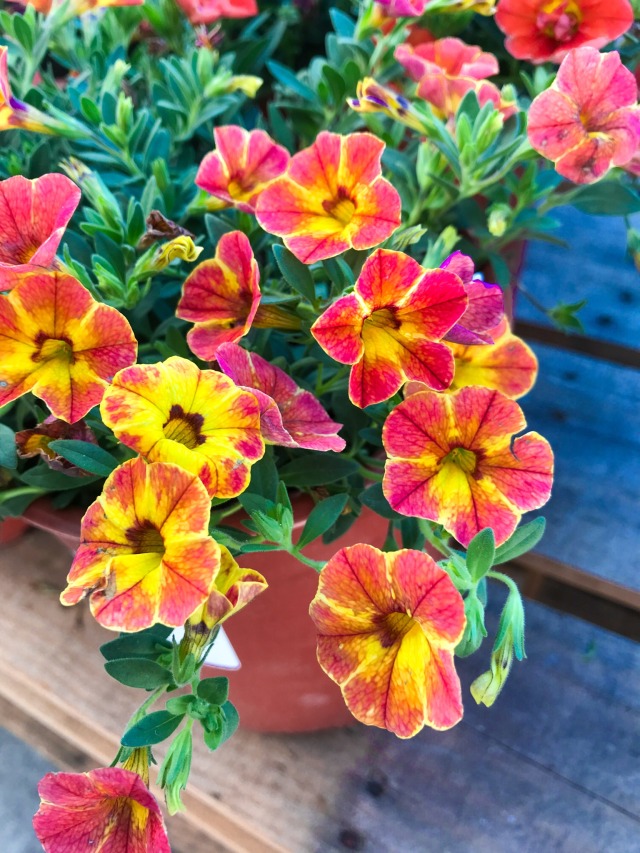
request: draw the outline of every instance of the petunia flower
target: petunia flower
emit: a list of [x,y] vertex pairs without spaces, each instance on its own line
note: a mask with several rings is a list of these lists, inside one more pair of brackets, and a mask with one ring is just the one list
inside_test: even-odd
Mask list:
[[267,581],[260,573],[254,570],[240,567],[226,547],[220,545],[221,557],[220,568],[213,581],[208,596],[203,605],[192,614],[185,624],[185,642],[194,655],[209,642],[213,629],[242,609],[267,588]]
[[632,26],[634,18],[632,6],[629,0],[499,0],[495,18],[497,24],[506,36],[505,47],[516,58],[529,60],[537,64],[548,61],[560,62],[570,50],[584,45],[600,48],[622,35]]
[[86,773],[47,773],[38,785],[41,804],[33,820],[34,830],[46,853],[74,853],[81,850],[93,850],[105,853],[152,853],[170,853],[170,847],[159,805],[140,776],[130,770],[118,767],[98,768]]
[[47,174],[31,181],[19,175],[0,182],[0,231],[2,238],[0,245],[0,290],[10,290],[20,278],[21,273],[40,267],[51,267],[66,227],[80,201],[81,192],[73,182],[62,174]]
[[12,129],[22,129],[47,134],[56,134],[60,128],[60,124],[31,105],[23,102],[13,96],[8,73],[8,48],[0,45],[0,131]]
[[74,605],[88,595],[92,614],[104,628],[134,633],[158,623],[177,628],[206,600],[213,580],[220,566],[220,548],[209,535],[210,497],[198,477],[175,464],[147,463],[139,457],[123,464],[107,478],[101,495],[88,509],[81,522],[81,541],[67,578],[68,585],[60,597],[63,605]]
[[287,150],[278,144],[263,130],[248,131],[236,125],[228,125],[213,129],[216,150],[204,156],[195,178],[196,185],[211,195],[245,212],[254,213],[257,200],[263,190],[286,170],[290,157]]
[[95,434],[83,420],[70,424],[51,416],[33,428],[22,430],[15,433],[15,441],[17,453],[20,458],[32,458],[39,455],[51,469],[64,472],[68,476],[87,476],[89,472],[74,464],[58,454],[50,447],[51,442],[58,440],[78,440],[97,445]]
[[150,461],[175,463],[201,479],[211,496],[229,498],[239,495],[248,485],[251,465],[263,457],[264,445],[261,435],[259,407],[254,395],[237,387],[229,378],[214,370],[201,370],[191,361],[175,356],[161,363],[135,365],[119,372],[105,394],[101,407],[102,418],[121,442],[135,450]]
[[377,5],[381,7],[384,14],[392,18],[411,17],[419,17],[424,13],[429,1],[430,0],[377,0]]
[[517,111],[517,104],[504,98],[499,88],[484,78],[497,74],[499,70],[498,61],[493,54],[483,52],[480,47],[466,44],[457,38],[449,37],[415,46],[408,44],[399,45],[395,52],[396,59],[418,83],[417,95],[428,102],[436,114],[445,119],[450,119],[455,115],[462,99],[470,91],[474,91],[481,106],[490,102],[507,118]]
[[381,158],[385,145],[381,140],[369,133],[355,133],[344,136],[323,130],[310,147],[294,155],[285,174],[267,187],[259,196],[256,212],[259,224],[268,232],[282,237],[285,244],[299,260],[308,264],[340,254],[350,248],[361,250],[371,248],[388,238],[400,224],[401,203],[399,194],[381,174]]
[[258,8],[256,0],[177,0],[178,4],[182,9],[191,23],[195,25],[212,23],[222,18],[243,18],[252,17],[258,14]]
[[[510,331],[508,321],[504,317],[501,322],[491,333],[495,343],[469,346],[452,343],[448,344],[453,353],[455,361],[455,375],[448,392],[453,392],[463,387],[478,386],[497,390],[511,399],[517,399],[528,393],[534,385],[537,377],[538,365],[536,356],[524,341]],[[426,386],[420,383],[408,383],[403,390],[405,397],[427,390]]]
[[91,408],[99,403],[110,380],[117,371],[134,363],[136,358],[137,344],[129,323],[116,309],[96,301],[76,279],[67,274],[44,271],[24,274],[21,282],[7,296],[0,296],[0,406],[30,391],[46,403],[54,416],[70,423],[80,420]]
[[330,559],[320,574],[318,591],[309,609],[318,632],[318,659],[322,668],[340,687],[349,710],[360,722],[388,729],[403,739],[416,735],[425,725],[441,730],[453,727],[462,717],[461,686],[454,666],[453,652],[465,629],[464,603],[448,575],[427,554],[413,550],[383,552],[367,543],[342,549]]
[[443,525],[465,548],[480,529],[492,527],[497,544],[505,542],[514,531],[523,513],[540,507],[549,499],[553,473],[553,455],[548,442],[534,431],[515,438],[527,425],[519,405],[497,391],[479,387],[466,387],[451,395],[435,394],[429,391],[410,396],[390,413],[383,428],[383,442],[387,455],[383,485],[384,494],[392,507],[401,514],[429,519]]
[[259,270],[248,239],[241,231],[235,231],[223,235],[217,245],[214,259],[203,261],[190,274],[184,282],[182,294],[176,310],[176,317],[195,323],[194,328],[187,334],[187,342],[194,354],[206,361],[215,361],[217,348],[223,343],[238,340],[249,331],[257,313],[261,296],[259,285]]
[[454,363],[450,348],[439,342],[465,311],[468,301],[460,277],[445,269],[426,270],[404,253],[378,249],[366,260],[352,294],[340,298],[328,308],[312,326],[311,332],[322,348],[338,362],[353,365],[350,376],[349,395],[355,406],[363,407],[389,399],[408,380],[423,382],[433,389],[442,390],[448,387],[453,378]]
[[504,303],[502,291],[499,285],[485,282],[474,278],[475,268],[472,258],[457,250],[441,264],[441,268],[457,274],[463,282],[468,298],[468,305],[459,322],[452,327],[444,338],[448,341],[466,345],[477,345],[494,342],[488,332],[499,324],[504,316]]
[[562,62],[553,85],[535,98],[528,112],[528,136],[533,149],[554,162],[557,173],[577,184],[591,183],[601,178],[614,166],[623,166],[631,160],[640,145],[640,109],[637,104],[637,85],[633,73],[624,67],[617,51],[601,54],[593,47],[582,47],[572,51]]
[[220,369],[238,385],[255,395],[260,406],[260,428],[265,442],[284,446],[326,451],[342,452],[347,443],[336,434],[343,425],[333,421],[319,402],[310,392],[301,388],[282,370],[255,353],[250,353],[234,343],[220,345],[217,356]]
[[378,83],[375,79],[367,77],[357,83],[356,97],[347,99],[347,103],[357,113],[382,113],[420,132],[425,132],[424,123],[414,109],[411,103],[402,95],[397,92]]

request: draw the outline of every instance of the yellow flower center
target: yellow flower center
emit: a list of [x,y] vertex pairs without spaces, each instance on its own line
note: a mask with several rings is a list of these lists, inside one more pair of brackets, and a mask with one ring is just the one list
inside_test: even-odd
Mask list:
[[445,458],[445,462],[450,462],[454,464],[464,472],[470,474],[474,474],[476,469],[477,461],[477,457],[474,452],[462,447],[456,447],[448,453]]
[[130,544],[134,549],[134,553],[155,553],[163,555],[165,552],[164,540],[160,532],[153,522],[149,521],[144,521],[126,530],[125,535]]
[[178,405],[172,405],[169,415],[169,419],[164,423],[162,428],[165,438],[179,443],[192,450],[205,442],[206,438],[200,433],[204,422],[204,418],[201,414],[195,413],[185,413],[182,407]]
[[579,29],[583,17],[579,3],[574,0],[552,0],[541,5],[536,22],[538,28],[545,36],[560,42],[567,41],[574,37]]
[[371,333],[378,329],[388,332],[399,328],[400,324],[393,309],[387,308],[382,308],[371,313],[364,321],[362,333],[363,340],[367,343],[367,339]]
[[336,200],[327,200],[323,202],[323,208],[329,215],[335,219],[344,227],[349,225],[355,213],[356,205],[349,196],[347,190],[343,187],[339,187]]
[[70,363],[74,361],[73,347],[69,340],[52,338],[41,335],[36,341],[38,348],[37,352],[31,357],[35,361],[48,361],[53,359],[63,361]]

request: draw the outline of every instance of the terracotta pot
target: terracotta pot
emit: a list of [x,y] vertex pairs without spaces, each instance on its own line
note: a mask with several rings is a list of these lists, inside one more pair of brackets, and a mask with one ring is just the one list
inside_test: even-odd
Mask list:
[[0,545],[6,545],[18,539],[25,531],[28,527],[27,523],[23,518],[17,517],[10,517],[0,521]]
[[[339,689],[323,672],[317,663],[315,630],[308,613],[309,604],[315,594],[318,580],[316,572],[283,552],[246,554],[240,563],[265,575],[270,587],[248,606],[225,623],[225,629],[241,663],[241,668],[235,671],[221,670],[206,666],[209,675],[225,675],[229,677],[231,698],[238,709],[243,727],[261,732],[303,732],[353,724],[353,718],[346,708]],[[83,512],[80,508],[56,510],[45,497],[31,504],[23,518],[31,525],[51,533],[73,551],[80,542],[80,522]],[[339,548],[363,541],[382,548],[386,535],[386,522],[366,507],[346,535],[327,546],[319,540],[306,547],[305,553],[313,559],[328,560]],[[312,499],[305,494],[292,497],[296,530],[300,532],[313,505]],[[241,524],[241,516],[226,519],[225,524]]]
[[[225,623],[225,629],[241,663],[241,669],[224,673],[230,679],[230,695],[239,712],[242,726],[256,731],[281,732],[310,731],[353,723],[353,718],[346,708],[339,689],[321,670],[316,658],[316,634],[307,610],[317,588],[317,573],[284,553],[257,553],[244,556],[241,562],[265,575],[270,587],[242,611]],[[363,542],[382,548],[386,535],[386,522],[367,507],[344,536],[326,546],[320,538],[305,548],[305,554],[314,559],[327,560],[343,546]],[[306,494],[292,498],[297,531],[301,530],[314,503]],[[207,667],[210,675],[221,675],[222,671]]]

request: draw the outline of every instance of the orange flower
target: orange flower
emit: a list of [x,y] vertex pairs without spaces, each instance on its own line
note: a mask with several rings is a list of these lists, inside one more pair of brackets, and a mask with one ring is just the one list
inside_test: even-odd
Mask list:
[[293,156],[286,173],[268,186],[259,196],[256,212],[259,223],[268,232],[282,237],[285,244],[298,259],[308,264],[340,254],[350,248],[361,250],[370,248],[382,242],[394,232],[400,223],[400,196],[390,183],[381,177],[381,158],[385,143],[369,133],[355,133],[344,136],[322,131],[311,146]]
[[29,180],[21,176],[16,176],[0,182],[0,232],[3,238],[0,244],[0,290],[10,290],[20,279],[21,273],[40,267],[51,267],[66,227],[80,201],[81,192],[73,182],[61,174],[47,174],[34,180]]
[[171,357],[163,363],[136,365],[119,372],[106,392],[100,409],[103,419],[120,441],[140,453],[150,461],[175,463],[200,478],[211,496],[222,498],[235,497],[247,488],[250,478],[250,467],[264,455],[264,445],[260,431],[260,415],[258,402],[253,394],[239,388],[227,376],[212,370],[201,370],[192,362],[180,357]]
[[426,270],[404,253],[378,249],[365,261],[353,293],[340,298],[329,307],[312,326],[311,332],[323,349],[338,362],[353,365],[349,385],[349,396],[354,405],[363,407],[389,399],[407,380],[420,381],[437,390],[444,390],[453,379],[453,359],[450,349],[440,341],[467,308],[467,299],[462,282],[456,274],[442,269]]
[[260,274],[248,239],[241,231],[234,231],[222,236],[217,245],[214,259],[205,260],[197,266],[185,280],[181,297],[176,310],[176,317],[195,323],[194,328],[187,334],[187,341],[194,354],[206,361],[215,361],[217,348],[223,343],[237,341],[249,331],[258,311],[261,295],[259,286]]
[[135,362],[137,345],[129,323],[117,310],[94,300],[86,289],[73,277],[63,273],[42,271],[35,273],[24,273],[21,282],[7,296],[0,296],[0,406],[30,391],[45,401],[54,416],[71,423],[77,421],[101,400],[108,383],[117,371]]
[[148,464],[138,458],[124,463],[110,475],[99,498],[90,506],[82,520],[80,545],[74,558],[61,599],[63,605],[74,605],[88,594],[92,613],[100,624],[111,630],[135,632],[159,623],[178,628],[206,600],[213,580],[220,566],[220,548],[209,535],[210,499],[205,488],[196,476],[175,465],[163,463]]
[[198,170],[195,181],[196,185],[213,196],[246,212],[254,213],[257,200],[261,191],[284,172],[290,160],[289,151],[275,143],[264,130],[248,131],[238,126],[230,125],[214,129],[215,151],[205,156]]
[[637,85],[633,73],[624,67],[616,50],[602,55],[593,47],[582,47],[571,51],[562,62],[555,80],[551,87],[538,95],[531,105],[528,115],[528,138],[534,149],[554,162],[557,173],[578,184],[591,183],[603,177],[612,166],[622,166],[632,160],[640,145],[640,109],[637,104]]
[[435,394],[429,391],[410,396],[390,413],[383,428],[383,441],[387,454],[383,486],[384,493],[392,508],[405,515],[422,517],[440,523],[466,547],[474,536],[485,527],[492,527],[497,544],[505,542],[514,531],[523,513],[541,507],[550,497],[553,473],[553,455],[548,442],[534,431],[514,438],[527,424],[518,404],[496,391],[480,387],[466,387],[451,395]]
[[159,806],[139,775],[129,770],[117,767],[101,768],[84,773],[48,773],[40,782],[38,788],[41,804],[33,820],[35,832],[46,853],[73,853],[92,850],[107,853],[170,853],[170,847]]
[[[69,20],[75,16],[79,16],[99,8],[117,7],[124,6],[141,5],[145,0],[70,0],[69,4],[65,12],[65,19]],[[56,10],[63,5],[63,0],[24,0],[24,4],[33,6],[36,10],[42,14],[47,15]],[[22,4],[23,0],[9,0],[15,2]]]
[[548,61],[560,62],[569,51],[584,44],[599,49],[627,31],[633,25],[634,15],[630,0],[499,0],[495,20],[506,36],[505,47],[514,57],[540,63]]
[[463,714],[460,683],[454,667],[453,652],[464,631],[465,621],[463,600],[447,574],[425,553],[407,550],[385,553],[365,543],[339,550],[320,573],[318,592],[311,604],[310,613],[318,631],[318,660],[323,669],[341,688],[347,707],[360,722],[388,729],[404,739],[417,734],[425,724],[437,729],[447,729],[459,722]]

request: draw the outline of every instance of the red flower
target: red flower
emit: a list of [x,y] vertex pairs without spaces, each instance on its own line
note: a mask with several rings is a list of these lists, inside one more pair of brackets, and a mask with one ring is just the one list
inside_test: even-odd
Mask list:
[[553,85],[534,99],[528,114],[528,137],[533,148],[555,163],[555,168],[560,175],[578,184],[592,183],[600,178],[613,166],[622,166],[629,162],[636,153],[640,144],[640,113],[636,103],[637,89],[633,73],[624,67],[617,52],[602,54],[592,47],[582,47],[573,51],[563,60]]
[[256,16],[258,12],[257,3],[253,0],[177,0],[178,4],[183,10],[192,24],[207,24],[216,21],[220,18],[243,18]]
[[499,0],[495,21],[507,37],[505,47],[514,57],[540,63],[547,61],[560,62],[568,51],[581,45],[587,45],[597,48],[602,47],[627,31],[633,23],[634,16],[630,0]]
[[33,820],[35,832],[46,853],[73,853],[93,850],[105,853],[170,853],[170,848],[159,806],[138,774],[122,768],[98,768],[87,773],[49,773],[41,780],[38,789],[42,803]]
[[80,201],[81,192],[73,182],[62,174],[47,174],[34,180],[29,180],[21,176],[16,176],[0,182],[0,231],[2,235],[0,246],[0,290],[9,290],[20,280],[20,273],[39,267],[51,267],[66,227]]

